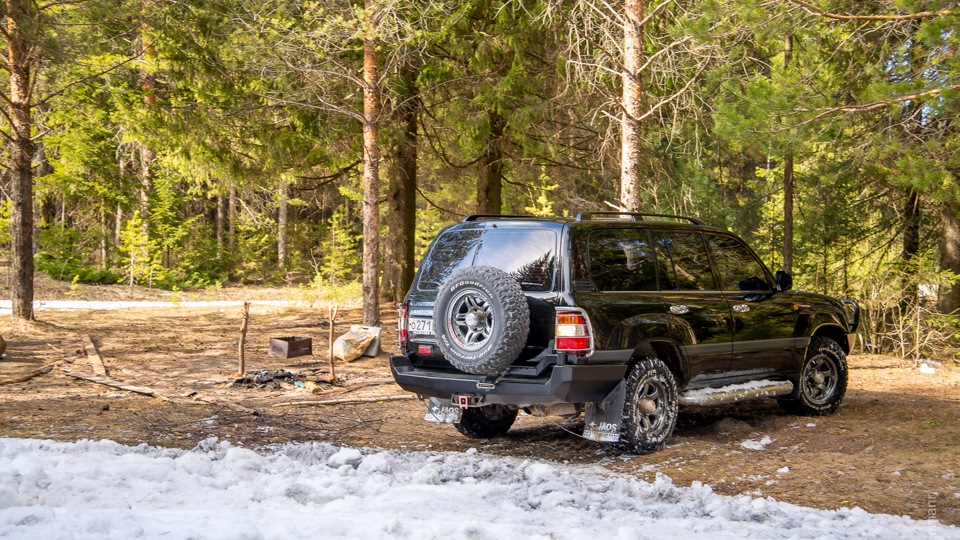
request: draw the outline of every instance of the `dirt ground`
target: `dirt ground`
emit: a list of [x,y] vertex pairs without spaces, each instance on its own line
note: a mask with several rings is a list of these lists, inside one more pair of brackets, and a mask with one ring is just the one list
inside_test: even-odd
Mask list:
[[[3,320],[0,331],[8,343],[6,355],[0,362],[0,437],[48,438],[60,440],[109,439],[123,443],[189,448],[211,436],[251,448],[291,441],[317,441],[391,449],[458,451],[475,448],[488,453],[575,463],[592,463],[648,480],[665,473],[679,486],[701,481],[720,493],[770,496],[786,502],[826,509],[858,507],[870,512],[903,515],[960,525],[960,368],[940,365],[934,374],[923,374],[912,363],[890,357],[855,355],[850,358],[850,382],[846,400],[835,416],[810,418],[785,415],[772,401],[682,411],[675,434],[666,450],[647,456],[620,456],[611,446],[582,439],[583,421],[521,416],[508,435],[489,441],[466,440],[450,427],[423,422],[424,404],[414,399],[395,399],[406,395],[392,381],[386,357],[395,349],[395,309],[383,306],[383,350],[379,356],[336,366],[337,384],[318,383],[318,394],[284,383],[262,388],[228,384],[235,379],[241,312],[239,307],[187,308],[180,301],[223,299],[304,299],[298,290],[224,289],[179,295],[124,287],[80,287],[44,282],[38,298],[149,299],[170,301],[170,308],[80,312],[39,310],[38,322],[16,327]],[[280,307],[252,306],[247,341],[247,371],[285,369],[312,379],[329,379],[327,306],[301,302]],[[85,335],[96,345],[111,379],[154,390],[164,398],[151,397],[68,376],[67,372],[94,374],[82,342]],[[302,336],[313,339],[313,356],[283,360],[268,356],[269,337]],[[343,309],[334,329],[338,336],[360,320],[359,309]],[[21,382],[8,382],[50,365],[51,371]],[[296,402],[338,401],[324,404]]]

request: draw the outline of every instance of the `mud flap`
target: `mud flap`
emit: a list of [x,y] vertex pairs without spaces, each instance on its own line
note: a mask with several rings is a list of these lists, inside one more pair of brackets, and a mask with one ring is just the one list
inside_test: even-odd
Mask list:
[[625,381],[621,381],[601,402],[585,403],[585,418],[584,437],[591,440],[603,442],[618,442],[620,438],[620,429],[625,398]]
[[454,404],[448,399],[442,399],[431,397],[428,401],[427,409],[424,420],[439,424],[460,422],[462,409]]

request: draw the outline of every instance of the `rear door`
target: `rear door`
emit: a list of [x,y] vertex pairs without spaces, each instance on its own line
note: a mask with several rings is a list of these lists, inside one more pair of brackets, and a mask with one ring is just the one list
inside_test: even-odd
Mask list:
[[693,387],[704,386],[710,381],[724,376],[728,369],[731,357],[731,314],[727,300],[718,287],[702,235],[694,231],[653,231],[653,239],[658,259],[662,261],[660,276],[661,295],[673,320],[676,334],[685,336],[684,349],[687,358],[689,385]]

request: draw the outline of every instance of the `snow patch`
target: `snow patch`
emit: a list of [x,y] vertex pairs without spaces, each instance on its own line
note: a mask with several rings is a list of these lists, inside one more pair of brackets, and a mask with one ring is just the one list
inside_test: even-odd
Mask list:
[[764,450],[766,446],[773,442],[769,436],[765,436],[759,440],[755,440],[749,439],[742,441],[740,444],[741,447],[751,450]]
[[661,473],[651,483],[595,466],[571,465],[470,453],[404,452],[339,447],[324,443],[292,443],[255,451],[207,438],[190,451],[145,446],[127,447],[108,441],[61,442],[0,438],[0,537],[18,539],[55,538],[347,538],[351,539],[552,538],[701,538],[735,540],[746,538],[939,538],[960,540],[960,528],[888,515],[871,515],[860,509],[814,510],[762,497],[718,495],[699,481],[684,489]]

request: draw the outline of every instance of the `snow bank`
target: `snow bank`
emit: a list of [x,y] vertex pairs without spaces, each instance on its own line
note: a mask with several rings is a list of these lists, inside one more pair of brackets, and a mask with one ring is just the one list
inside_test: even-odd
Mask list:
[[960,529],[888,515],[871,515],[859,509],[813,510],[763,498],[719,496],[706,485],[678,488],[664,475],[649,483],[594,467],[572,466],[467,453],[395,452],[342,448],[326,444],[288,444],[260,453],[207,439],[191,452],[146,446],[128,447],[107,441],[58,442],[0,438],[0,537],[29,539],[52,538],[343,538],[490,539],[513,538],[677,538],[708,537],[712,539],[773,538],[960,538]]

